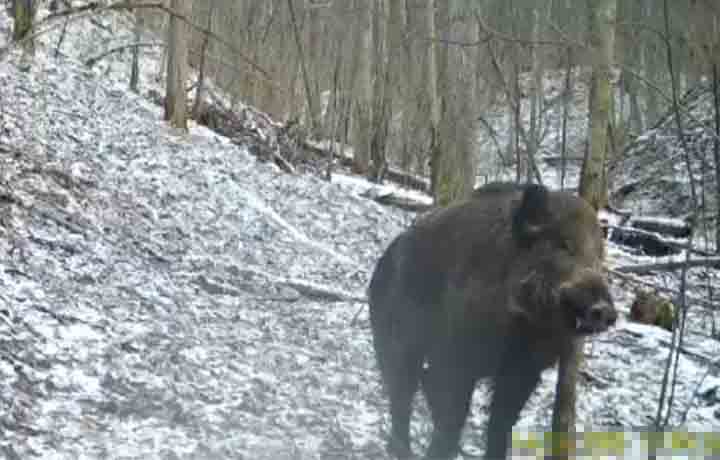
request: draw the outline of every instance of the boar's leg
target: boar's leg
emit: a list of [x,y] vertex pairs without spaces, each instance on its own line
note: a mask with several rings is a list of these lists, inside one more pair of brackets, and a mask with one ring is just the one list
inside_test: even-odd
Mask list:
[[[414,395],[418,388],[422,370],[423,352],[416,323],[418,317],[402,312],[408,312],[408,302],[388,296],[377,296],[381,298],[371,305],[371,323],[376,357],[383,383],[384,390],[389,400],[391,421],[391,437],[388,444],[388,451],[399,458],[411,458],[409,435],[409,425]],[[406,321],[400,321],[399,318],[410,318]]]
[[389,350],[382,364],[382,372],[386,389],[390,402],[390,409],[392,428],[391,438],[388,445],[388,450],[394,455],[401,459],[410,458],[412,454],[410,446],[409,429],[413,398],[418,386],[422,369],[422,354],[414,350]]
[[469,412],[471,401],[476,379],[473,371],[467,367],[467,363],[461,362],[466,350],[452,349],[442,355],[442,362],[438,359],[432,361],[423,378],[423,388],[432,416],[434,427],[431,442],[425,455],[425,459],[441,460],[454,458],[457,453],[462,430]]
[[518,418],[521,411],[539,382],[543,366],[529,359],[526,351],[523,355],[519,353],[508,353],[505,357],[497,375],[494,379],[493,392],[487,431],[487,445],[485,458],[489,460],[505,459],[510,442],[511,431]]

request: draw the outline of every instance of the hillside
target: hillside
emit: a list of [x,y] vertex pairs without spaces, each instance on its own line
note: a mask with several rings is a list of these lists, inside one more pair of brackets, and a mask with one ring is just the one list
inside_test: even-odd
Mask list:
[[677,122],[673,114],[667,114],[652,128],[640,136],[628,146],[619,159],[613,162],[610,174],[613,185],[612,199],[620,206],[642,214],[684,217],[689,216],[693,203],[693,187],[698,200],[706,210],[706,216],[698,216],[698,229],[707,226],[709,248],[714,248],[713,235],[718,207],[714,152],[714,108],[712,86],[706,79],[680,98],[680,122],[683,129],[683,140],[678,135]]
[[[194,124],[186,136],[165,126],[160,108],[127,90],[128,56],[118,54],[89,70],[84,60],[131,37],[121,23],[103,22],[101,28],[84,20],[69,24],[59,58],[53,56],[61,29],[43,36],[35,64],[27,68],[16,51],[0,62],[0,378],[0,453],[11,459],[141,458],[214,459],[383,459],[386,410],[373,357],[364,294],[374,262],[391,238],[409,223],[415,214],[381,206],[361,195],[374,185],[338,173],[331,184],[311,175],[288,175],[272,164],[258,162],[245,148]],[[670,334],[658,328],[628,323],[623,316],[615,330],[589,341],[577,405],[579,429],[627,430],[648,425],[655,413]],[[710,337],[710,312],[693,304],[688,335],[680,362],[672,424],[696,431],[712,431],[720,427],[720,376],[716,364],[720,343]],[[557,373],[550,369],[524,412],[517,431],[548,428]],[[464,437],[465,450],[480,452],[487,404],[484,388],[476,393],[472,418]],[[143,89],[151,88],[160,50],[150,49],[143,52]],[[649,262],[611,244],[612,266]],[[631,287],[614,280],[613,292],[623,314],[632,299]],[[418,418],[412,427],[426,443],[430,423]],[[0,13],[0,41],[7,36],[8,18]]]

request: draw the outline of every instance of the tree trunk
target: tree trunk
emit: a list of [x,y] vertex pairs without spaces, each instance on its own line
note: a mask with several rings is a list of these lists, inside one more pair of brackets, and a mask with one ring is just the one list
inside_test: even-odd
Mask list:
[[[139,46],[134,46],[132,52],[131,74],[130,77],[129,87],[134,93],[138,93],[139,79]],[[144,27],[143,13],[141,9],[134,12],[135,19],[134,28],[134,39],[136,44],[140,44],[142,28]]]
[[[188,61],[187,62],[189,33],[185,22],[172,15],[169,19],[168,38],[168,59],[165,108],[165,119],[174,127],[187,130],[187,107],[185,86],[187,81]],[[171,0],[171,8],[174,12],[183,17],[189,17],[190,5],[190,0]]]
[[[17,42],[26,38],[32,29],[36,10],[36,0],[11,0],[11,11],[14,17],[13,36],[13,40]],[[31,38],[24,43],[24,50],[27,56],[32,57],[35,51],[34,40]]]
[[430,142],[429,149],[431,176],[431,193],[436,196],[437,181],[438,179],[436,174],[439,150],[438,142],[439,136],[440,112],[440,103],[437,84],[438,69],[437,58],[438,43],[434,41],[437,37],[435,15],[436,4],[435,0],[427,0],[426,5],[426,16],[428,35],[432,41],[428,47],[427,52],[427,96],[430,107]]
[[356,79],[353,88],[353,103],[352,134],[354,153],[353,172],[364,175],[368,173],[370,161],[370,122],[372,95],[371,68],[372,54],[372,37],[370,25],[371,17],[371,11],[365,0],[355,0],[355,8],[358,10],[354,24],[354,32],[353,73]]
[[713,82],[712,84],[714,100],[715,137],[713,141],[713,151],[715,174],[715,190],[716,210],[715,247],[716,253],[720,254],[720,86],[720,64],[714,61],[712,69]]
[[561,131],[561,147],[560,145],[561,156],[560,188],[564,191],[567,169],[567,123],[568,121],[570,108],[573,100],[574,92],[572,81],[572,68],[573,56],[572,47],[567,47],[567,60],[563,93],[563,113]]
[[[593,70],[590,104],[589,137],[589,145],[583,165],[579,194],[597,210],[606,204],[607,198],[605,160],[607,156],[611,90],[610,81],[610,71],[613,59],[615,22],[617,7],[617,0],[589,0],[589,39]],[[584,340],[576,339],[568,353],[560,358],[556,396],[553,414],[553,458],[557,460],[570,458],[574,449],[573,434],[575,430],[575,408],[577,377],[582,360]]]
[[[539,51],[539,47],[530,45],[530,57],[532,72],[532,87],[530,97],[530,128],[528,133],[527,146],[527,167],[525,173],[527,183],[532,183],[533,171],[532,167],[535,163],[535,159],[540,145],[542,113],[542,104],[544,96],[543,91],[543,68]],[[533,19],[532,40],[537,41],[540,37],[540,13],[539,9],[535,9]]]
[[607,192],[606,163],[608,147],[608,129],[610,118],[612,91],[610,83],[614,44],[614,27],[617,4],[617,0],[589,0],[589,39],[591,60],[593,68],[592,72],[589,104],[590,114],[588,134],[589,138],[589,146],[584,159],[580,181],[579,192],[596,210],[605,206],[607,202]]
[[[640,66],[646,79],[653,81],[657,80],[657,75],[663,75],[665,71],[664,66],[658,62],[658,50],[654,40],[645,40],[640,43]],[[661,107],[657,90],[645,84],[646,110],[646,122],[647,126],[651,126],[655,124],[661,115]],[[655,0],[643,0],[641,16],[644,21],[651,21],[656,5]]]
[[687,16],[688,23],[692,26],[687,29],[687,47],[688,55],[687,70],[688,84],[691,87],[698,83],[703,75],[704,65],[708,57],[704,55],[703,48],[705,31],[704,29],[703,18],[709,13],[700,0],[689,0],[688,17]]
[[213,18],[216,6],[216,2],[211,2],[208,7],[207,31],[204,35],[204,38],[200,53],[200,62],[198,68],[198,78],[193,109],[192,114],[194,119],[198,120],[202,108],[202,104],[206,70],[206,65],[209,42],[209,34],[212,32]]
[[564,355],[560,356],[558,367],[558,378],[556,386],[556,395],[553,407],[551,447],[551,460],[566,460],[573,457],[574,449],[575,415],[577,377],[583,358],[584,339],[575,339]]
[[311,80],[306,55],[303,46],[296,14],[294,9],[293,0],[287,0],[287,3],[291,18],[293,31],[295,38],[302,75],[302,81],[303,81],[308,119],[312,135],[319,138],[321,127],[319,103],[319,98],[317,95]]
[[390,72],[389,49],[389,36],[392,18],[389,17],[387,1],[396,4],[393,8],[396,15],[400,2],[390,0],[374,0],[373,4],[372,25],[373,48],[372,71],[373,89],[372,120],[371,131],[370,154],[371,163],[368,172],[368,178],[373,181],[379,180],[385,167],[385,152],[388,133],[391,102]]
[[433,198],[436,205],[443,206],[468,196],[472,189],[472,180],[474,176],[464,162],[463,150],[457,143],[451,146],[450,137],[451,129],[457,120],[449,120],[448,101],[449,88],[448,75],[449,52],[447,43],[440,43],[438,30],[443,31],[443,38],[450,28],[449,7],[448,2],[427,1],[427,11],[428,30],[433,40],[428,53],[428,95],[431,106],[431,182]]

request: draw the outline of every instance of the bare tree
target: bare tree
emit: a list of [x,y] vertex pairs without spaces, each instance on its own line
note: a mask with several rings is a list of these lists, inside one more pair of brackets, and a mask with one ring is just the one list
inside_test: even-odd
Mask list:
[[14,19],[13,34],[13,40],[18,41],[25,40],[24,47],[25,52],[28,56],[33,57],[35,50],[34,39],[28,35],[32,28],[37,7],[36,0],[10,0],[10,11]]
[[211,2],[208,6],[207,32],[205,34],[200,53],[200,62],[198,68],[198,79],[195,94],[195,99],[192,114],[193,118],[198,119],[202,108],[203,93],[204,89],[206,72],[206,65],[209,42],[209,35],[212,31],[213,18],[216,7],[216,2]]
[[427,0],[426,5],[426,18],[428,35],[432,41],[427,50],[427,95],[430,105],[430,139],[431,187],[432,192],[437,202],[438,176],[438,164],[440,163],[439,154],[441,152],[440,139],[440,129],[441,107],[440,95],[438,87],[438,79],[439,69],[438,58],[439,44],[437,39],[436,20],[436,0]]
[[144,20],[141,9],[134,12],[134,38],[136,46],[133,47],[132,52],[131,72],[129,86],[132,92],[138,93],[138,88],[140,75],[139,64],[139,46],[137,46],[140,42],[142,29],[144,26]]
[[372,59],[373,39],[370,25],[371,19],[371,10],[366,6],[367,2],[363,0],[354,0],[354,6],[357,11],[355,20],[353,24],[353,39],[354,43],[352,68],[354,73],[353,110],[352,131],[354,154],[353,170],[357,173],[366,174],[370,164],[370,140],[371,110],[373,97],[372,72],[371,63]]
[[[449,3],[427,0],[427,23],[432,41],[428,51],[428,96],[431,102],[430,145],[431,179],[433,197],[436,204],[442,206],[470,195],[474,182],[474,174],[472,163],[468,165],[469,156],[459,143],[450,142],[453,128],[457,126],[456,111],[460,106],[457,95],[454,99],[455,104],[451,112],[450,105],[449,52],[447,40],[442,40],[438,31],[443,31],[443,37],[448,33],[450,22]],[[451,115],[454,119],[450,120]]]
[[[185,86],[187,81],[188,63],[188,47],[189,33],[183,20],[174,16],[170,16],[167,40],[167,48],[168,52],[165,109],[165,118],[175,127],[187,130],[187,107]],[[171,9],[177,14],[183,17],[189,17],[190,6],[190,0],[171,0]]]
[[[610,100],[612,96],[610,81],[610,73],[614,57],[614,35],[617,7],[617,0],[588,0],[589,13],[588,36],[590,47],[592,70],[592,78],[589,107],[589,147],[583,163],[580,187],[580,195],[590,203],[596,210],[605,205],[607,199],[605,162],[608,146],[608,132],[610,112]],[[553,412],[553,453],[556,460],[569,458],[574,448],[571,437],[575,430],[575,410],[577,377],[583,356],[584,339],[576,339],[574,346],[568,353],[560,358],[555,402]]]
[[608,146],[608,129],[612,104],[611,67],[613,61],[614,43],[614,26],[617,7],[617,0],[589,0],[589,26],[588,37],[592,67],[589,104],[588,146],[583,163],[579,189],[579,193],[596,209],[604,207],[607,202],[607,188],[606,165]]
[[371,164],[368,175],[371,180],[380,181],[386,165],[385,155],[390,123],[392,115],[392,68],[391,55],[393,51],[399,49],[400,43],[399,29],[400,17],[400,2],[389,0],[374,0],[374,6],[372,26],[374,42],[373,71],[373,100],[372,121],[370,150]]
[[[715,218],[716,222],[715,237],[716,253],[720,254],[720,87],[720,65],[717,61],[713,63],[713,86],[715,125],[715,137],[713,143],[713,157],[714,161],[716,186],[715,193],[717,210]],[[720,45],[718,45],[718,53],[720,56]]]
[[[299,58],[306,103],[308,118],[312,133],[317,137],[320,133],[321,126],[320,119],[319,98],[315,86],[311,80],[308,65],[308,58],[305,52],[296,13],[292,0],[287,0],[287,4],[289,10]],[[312,44],[309,49],[313,49]]]

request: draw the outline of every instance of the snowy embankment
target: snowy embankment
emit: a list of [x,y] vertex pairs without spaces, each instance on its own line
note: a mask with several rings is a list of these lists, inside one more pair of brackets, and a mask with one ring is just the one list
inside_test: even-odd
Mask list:
[[[160,109],[126,90],[125,84],[84,67],[73,58],[47,59],[42,48],[36,66],[20,71],[16,54],[0,63],[0,419],[0,453],[9,458],[189,458],[319,459],[384,458],[385,405],[374,364],[366,309],[361,301],[373,264],[385,246],[413,217],[359,196],[367,184],[346,178],[332,184],[310,176],[290,176],[269,165],[256,162],[245,150],[197,126],[184,136],[163,124]],[[658,329],[621,322],[617,329],[591,341],[579,390],[578,424],[589,429],[629,429],[647,424],[654,413],[670,334]],[[708,431],[717,428],[719,380],[713,362],[718,353],[718,344],[695,329],[689,336],[680,363],[676,407],[691,407],[686,421],[690,429]],[[548,371],[524,413],[517,430],[548,427],[556,372]],[[479,388],[464,444],[479,447],[486,413],[485,388]],[[630,294],[616,286],[615,293],[623,311],[627,311]],[[412,428],[425,437],[429,429],[426,417]],[[705,396],[691,401],[702,380]]]

